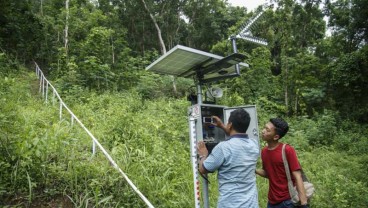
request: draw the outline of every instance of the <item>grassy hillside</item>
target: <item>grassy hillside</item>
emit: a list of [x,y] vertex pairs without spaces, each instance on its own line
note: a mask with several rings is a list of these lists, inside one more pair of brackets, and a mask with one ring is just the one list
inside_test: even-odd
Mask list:
[[[100,151],[93,157],[91,151],[92,141],[84,131],[76,124],[72,125],[70,117],[64,110],[61,121],[59,117],[59,104],[49,99],[46,104],[38,92],[38,82],[33,72],[23,72],[0,77],[0,205],[18,207],[54,207],[61,204],[66,207],[145,207],[144,203],[108,161]],[[162,98],[154,100],[147,100],[134,90],[127,92],[99,94],[77,89],[72,93],[61,95],[68,106],[94,135],[133,182],[155,207],[194,207],[192,173],[189,154],[187,111],[190,103],[183,99]],[[367,129],[352,125],[347,128],[336,128],[337,122],[329,112],[315,120],[300,118],[290,119],[291,132],[283,141],[293,144],[297,149],[301,163],[310,179],[315,185],[317,190],[312,203],[312,207],[368,207],[368,196],[366,175],[368,171],[367,138]],[[267,201],[268,181],[258,177],[260,207],[265,207]],[[210,175],[210,197],[211,207],[215,207],[217,197],[216,176]],[[270,114],[259,107],[259,122],[265,122]]]
[[[76,125],[72,126],[70,116],[64,113],[62,120],[59,120],[59,104],[52,105],[51,98],[46,105],[36,92],[38,88],[34,86],[36,79],[32,72],[12,77],[2,78],[1,91],[1,166],[1,184],[0,189],[2,205],[13,204],[25,205],[45,203],[45,206],[57,200],[75,206],[86,204],[99,204],[106,207],[142,207],[144,202],[135,194],[117,171],[112,167],[102,153],[92,156],[91,150],[92,144],[91,140],[83,130]],[[79,118],[103,145],[140,190],[153,204],[168,207],[187,207],[192,204],[191,195],[191,176],[187,135],[182,132],[187,132],[186,109],[188,104],[184,101],[161,100],[157,101],[144,101],[135,93],[97,95],[93,93],[80,93],[84,96],[76,98],[67,97],[65,103],[71,103],[70,107]],[[182,197],[182,193],[188,193],[188,197]]]

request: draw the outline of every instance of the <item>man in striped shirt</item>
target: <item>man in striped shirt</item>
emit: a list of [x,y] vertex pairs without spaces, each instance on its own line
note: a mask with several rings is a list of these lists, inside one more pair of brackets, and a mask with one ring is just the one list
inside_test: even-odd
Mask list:
[[199,170],[202,174],[218,171],[219,195],[217,207],[220,208],[236,208],[240,207],[249,208],[258,208],[258,193],[256,185],[256,181],[255,172],[257,160],[259,153],[259,147],[257,141],[248,137],[246,133],[250,123],[250,115],[243,109],[238,109],[232,112],[231,112],[228,123],[225,126],[218,117],[213,116],[215,122],[214,125],[224,130],[229,137],[225,140],[216,145],[209,156],[206,146],[203,141],[198,142],[198,153],[200,157]]

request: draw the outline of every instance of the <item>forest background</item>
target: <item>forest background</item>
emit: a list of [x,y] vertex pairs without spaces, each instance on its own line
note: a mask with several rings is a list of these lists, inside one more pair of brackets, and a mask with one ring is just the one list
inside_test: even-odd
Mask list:
[[[193,178],[190,163],[187,112],[190,102],[185,98],[193,91],[194,81],[149,73],[144,68],[177,44],[225,56],[233,52],[228,38],[260,10],[266,11],[251,31],[254,36],[267,39],[269,46],[260,46],[241,40],[237,42],[239,52],[245,54],[250,67],[242,71],[240,77],[214,83],[224,89],[224,96],[218,104],[229,106],[253,104],[257,106],[260,129],[270,117],[282,116],[290,123],[291,129],[287,137],[282,140],[293,145],[309,178],[317,186],[311,207],[368,207],[368,193],[367,189],[368,155],[367,125],[368,119],[368,30],[368,0],[310,1],[276,0],[269,2],[273,9],[259,7],[254,11],[232,6],[221,0],[136,0],[18,0],[12,1],[0,0],[0,206],[8,207],[145,207],[144,203],[101,153],[91,156],[91,140],[82,129],[72,126],[69,117],[58,118],[58,105],[44,102],[38,92],[38,82],[34,73],[34,62],[38,63],[65,102],[99,140],[124,171],[155,207],[194,207]],[[268,181],[257,177],[260,206],[265,208],[267,200]],[[210,178],[210,207],[215,206],[217,198],[216,177],[214,173]],[[325,36],[327,28],[331,35]]]

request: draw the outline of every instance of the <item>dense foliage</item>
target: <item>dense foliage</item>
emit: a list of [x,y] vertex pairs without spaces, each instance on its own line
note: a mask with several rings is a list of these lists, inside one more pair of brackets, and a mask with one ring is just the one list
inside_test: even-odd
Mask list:
[[[170,1],[132,0],[36,0],[32,1],[0,1],[0,206],[37,207],[62,205],[76,207],[141,207],[145,205],[102,154],[91,155],[91,140],[81,128],[71,122],[70,117],[64,111],[61,121],[58,114],[60,107],[49,99],[46,104],[40,97],[38,80],[26,70],[34,67],[33,60],[39,64],[67,104],[93,133],[147,198],[157,207],[193,207],[192,177],[190,164],[186,110],[189,104],[185,97],[195,89],[193,80],[158,75],[145,71],[145,67],[175,45],[179,44],[225,56],[233,52],[228,38],[261,9],[266,12],[251,30],[252,35],[267,39],[270,46],[260,46],[238,39],[237,43],[238,51],[248,56],[245,62],[251,65],[239,77],[214,83],[224,89],[224,97],[217,103],[229,106],[257,104],[260,127],[272,116],[284,116],[293,127],[285,141],[294,145],[311,181],[316,184],[317,192],[311,204],[316,207],[368,207],[366,174],[368,165],[368,127],[368,93],[367,0],[332,1],[298,0],[294,1],[272,0],[273,9],[259,7],[254,11],[248,11],[244,8],[229,6],[225,0],[174,0]],[[258,184],[261,207],[265,207],[268,183],[259,177]],[[215,183],[211,183],[210,206],[215,206],[217,196]],[[215,176],[211,176],[210,181],[216,181]]]
[[[112,90],[125,91],[137,85],[144,79],[158,80],[168,86],[170,96],[179,97],[188,90],[172,84],[173,80],[146,73],[142,70],[161,54],[179,44],[222,55],[232,53],[228,37],[238,32],[243,24],[262,9],[266,12],[251,29],[252,35],[267,39],[270,45],[261,49],[254,44],[238,39],[238,50],[248,55],[247,63],[251,64],[251,68],[243,72],[243,78],[223,85],[240,94],[246,102],[266,98],[283,107],[283,114],[290,116],[307,116],[312,117],[327,109],[340,112],[342,117],[367,123],[367,92],[363,89],[367,84],[367,27],[366,0],[334,1],[311,1],[307,0],[289,1],[280,0],[272,1],[273,9],[259,7],[256,11],[248,11],[243,8],[230,6],[225,0],[195,0],[156,1],[148,0],[133,1],[119,0],[100,0],[90,1],[82,0],[48,1],[39,0],[35,1],[0,1],[0,47],[3,53],[9,53],[16,59],[27,64],[35,59],[53,79],[63,82],[63,90],[72,90],[75,86],[103,92]],[[246,85],[242,83],[251,83],[251,86]],[[259,75],[260,70],[264,78]]]

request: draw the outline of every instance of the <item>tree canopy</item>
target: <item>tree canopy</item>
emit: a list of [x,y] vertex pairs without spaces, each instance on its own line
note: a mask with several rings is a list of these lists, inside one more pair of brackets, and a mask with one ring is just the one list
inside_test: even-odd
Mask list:
[[[343,116],[347,118],[366,122],[367,112],[366,101],[367,93],[363,89],[367,82],[366,48],[367,38],[367,0],[311,1],[307,0],[295,1],[276,0],[271,2],[273,9],[260,6],[256,11],[249,11],[245,8],[230,6],[226,1],[218,0],[133,1],[117,0],[106,0],[86,1],[82,0],[54,1],[2,1],[0,6],[0,46],[3,51],[12,54],[15,59],[28,63],[35,60],[42,66],[67,89],[73,85],[77,85],[98,91],[128,89],[138,84],[141,76],[154,76],[143,71],[146,65],[157,59],[164,46],[165,51],[179,44],[223,55],[232,53],[228,38],[239,30],[244,23],[262,9],[266,12],[252,29],[252,35],[267,39],[269,46],[263,48],[242,40],[237,41],[239,51],[248,54],[251,67],[234,81],[221,82],[238,94],[246,101],[254,101],[263,97],[271,98],[284,109],[282,113],[288,115],[306,115],[311,116],[326,109],[341,111]],[[353,112],[345,113],[350,106],[357,106]],[[179,87],[179,94],[185,94],[185,90]]]

